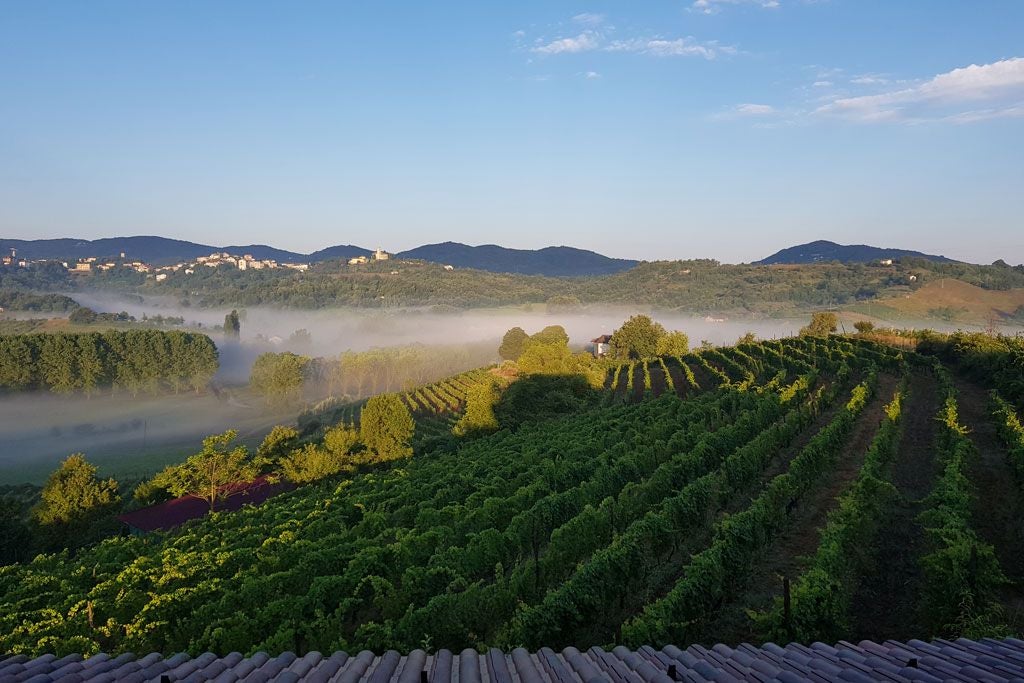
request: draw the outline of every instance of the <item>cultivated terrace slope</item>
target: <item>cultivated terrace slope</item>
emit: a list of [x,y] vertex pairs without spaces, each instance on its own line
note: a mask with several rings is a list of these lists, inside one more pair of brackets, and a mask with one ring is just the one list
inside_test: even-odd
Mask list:
[[[606,385],[572,414],[521,423],[484,437],[422,442],[412,459],[300,487],[255,508],[209,516],[168,533],[109,539],[74,556],[52,555],[0,569],[0,649],[14,653],[123,652],[257,652],[464,648],[666,644],[732,637],[855,640],[865,633],[914,630],[916,636],[1002,635],[1020,628],[1010,583],[1019,580],[1008,536],[992,529],[1000,518],[982,513],[1005,502],[976,497],[975,485],[985,483],[969,433],[989,416],[973,409],[957,412],[959,388],[940,360],[847,337],[788,339],[610,367]],[[908,490],[901,435],[921,436],[922,413],[936,410],[934,448],[913,450],[927,484]],[[909,564],[894,568],[911,580],[879,579],[879,560],[871,552],[890,531],[912,541]],[[874,622],[854,595],[889,604],[903,599],[906,623]],[[1010,457],[1010,447],[985,440],[986,458]],[[792,585],[791,606],[783,606],[781,573]],[[1020,490],[1006,486],[997,495],[1017,499]]]

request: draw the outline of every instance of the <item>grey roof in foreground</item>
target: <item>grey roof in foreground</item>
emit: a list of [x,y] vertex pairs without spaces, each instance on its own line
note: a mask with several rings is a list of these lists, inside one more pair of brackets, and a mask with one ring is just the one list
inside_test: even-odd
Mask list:
[[841,681],[861,682],[876,681],[1024,681],[1024,641],[1013,639],[952,640],[871,642],[780,646],[769,643],[759,647],[746,644],[733,648],[718,644],[708,650],[702,646],[628,649],[620,646],[609,651],[594,647],[584,651],[569,647],[559,653],[546,648],[532,654],[520,648],[508,653],[493,649],[482,655],[471,649],[458,654],[443,650],[431,655],[417,649],[406,656],[391,650],[378,657],[368,650],[351,656],[341,651],[326,656],[315,652],[299,657],[289,652],[273,657],[261,652],[247,658],[236,652],[223,657],[208,653],[193,657],[181,653],[165,658],[158,654],[112,656],[101,654],[83,659],[80,655],[27,657],[22,654],[0,658],[0,683],[79,683],[169,681],[325,682],[410,683],[587,683],[591,681],[612,681],[616,683],[668,683],[674,681],[778,681],[783,683]]

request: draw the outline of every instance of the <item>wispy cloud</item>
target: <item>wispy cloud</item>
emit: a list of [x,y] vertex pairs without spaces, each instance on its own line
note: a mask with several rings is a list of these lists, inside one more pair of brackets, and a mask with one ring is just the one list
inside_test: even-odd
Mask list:
[[541,54],[546,54],[550,55],[566,53],[578,53],[597,49],[600,45],[599,38],[596,33],[589,31],[585,31],[574,37],[561,38],[535,46],[531,51]]
[[605,20],[605,15],[597,13],[584,12],[571,17],[573,22],[581,25],[594,27],[603,24]]
[[[717,41],[699,41],[691,36],[681,37],[636,33],[625,35],[614,26],[607,23],[605,15],[592,13],[575,14],[570,23],[573,27],[569,34],[535,38],[528,51],[540,55],[554,55],[593,52],[628,53],[648,55],[656,57],[698,57],[710,60],[720,56],[738,54],[735,47],[721,44]],[[520,49],[526,47],[523,43],[524,34],[516,32],[514,36]]]
[[720,11],[723,6],[730,5],[751,5],[769,9],[777,9],[780,5],[779,0],[694,0],[691,6],[691,10],[697,12],[705,14],[714,14]]
[[1023,115],[1024,109],[1024,58],[1017,57],[981,65],[974,64],[937,75],[931,79],[906,87],[876,94],[836,98],[815,109],[813,113],[824,116],[835,116],[860,122],[943,120],[957,122],[970,122]]
[[588,71],[583,74],[584,79],[593,80],[599,79],[602,77],[601,74],[595,71]]
[[663,39],[659,38],[634,39],[613,41],[604,48],[609,52],[628,52],[651,55],[659,57],[688,56],[695,56],[707,59],[714,59],[721,54],[735,54],[735,48],[724,46],[720,46],[716,43],[698,43],[692,38]]
[[711,120],[724,120],[751,119],[759,122],[772,121],[777,121],[782,113],[775,107],[771,105],[759,103],[744,103],[729,108],[711,116]]

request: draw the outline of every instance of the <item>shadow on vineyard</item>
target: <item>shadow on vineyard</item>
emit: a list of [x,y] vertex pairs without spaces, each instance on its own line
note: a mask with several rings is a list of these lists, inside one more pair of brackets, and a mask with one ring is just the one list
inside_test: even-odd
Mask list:
[[[300,419],[299,429],[277,428],[254,454],[230,449],[230,433],[209,441],[205,457],[234,458],[257,474],[279,465],[299,486],[253,507],[205,516],[165,532],[111,538],[71,554],[45,555],[0,569],[0,648],[11,651],[309,652],[431,648],[527,648],[684,642],[839,639],[1011,633],[1016,629],[1020,537],[1010,519],[1021,492],[1013,475],[1024,446],[1011,403],[994,414],[983,391],[966,385],[935,357],[853,336],[805,336],[603,364],[551,348],[552,358],[577,364],[582,371],[514,372],[515,364],[470,371],[430,384],[352,404],[326,404]],[[154,480],[177,486],[173,467]],[[1004,513],[985,493],[1008,506]]]

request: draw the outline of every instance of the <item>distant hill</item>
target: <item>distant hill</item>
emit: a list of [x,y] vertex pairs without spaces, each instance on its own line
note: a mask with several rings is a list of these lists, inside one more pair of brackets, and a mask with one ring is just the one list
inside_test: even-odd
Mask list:
[[117,258],[122,251],[130,260],[140,260],[156,264],[166,264],[210,254],[215,251],[225,251],[238,254],[251,254],[258,259],[275,259],[281,261],[307,259],[304,255],[263,245],[238,245],[222,247],[154,236],[132,236],[90,240],[69,238],[37,240],[0,239],[0,251],[7,253],[9,249],[16,248],[19,256],[30,259],[50,259],[73,260],[86,257]]
[[809,264],[822,262],[863,263],[885,259],[920,258],[943,263],[957,263],[953,259],[910,250],[882,248],[866,245],[841,245],[830,241],[820,240],[784,249],[760,261],[754,263],[760,265],[789,264]]
[[555,276],[589,276],[614,274],[633,268],[639,262],[631,260],[612,258],[590,251],[564,246],[543,248],[538,250],[512,249],[494,245],[471,246],[453,241],[422,246],[397,254],[399,258],[417,259],[465,268],[471,268],[493,272]]
[[[87,257],[116,258],[122,251],[130,260],[140,260],[159,265],[173,263],[223,251],[234,254],[250,254],[259,259],[274,259],[278,261],[318,262],[372,254],[371,250],[348,244],[332,246],[307,254],[278,249],[267,245],[239,245],[219,246],[153,236],[134,236],[90,240],[69,238],[38,240],[0,239],[0,253],[7,253],[10,248],[16,248],[19,256],[30,259],[47,259],[74,260]],[[398,254],[400,258],[416,259],[494,272],[556,276],[589,276],[613,274],[627,270],[636,265],[636,261],[611,258],[589,251],[568,247],[549,247],[537,250],[510,249],[495,245],[471,246],[459,243],[448,242],[423,246]]]

